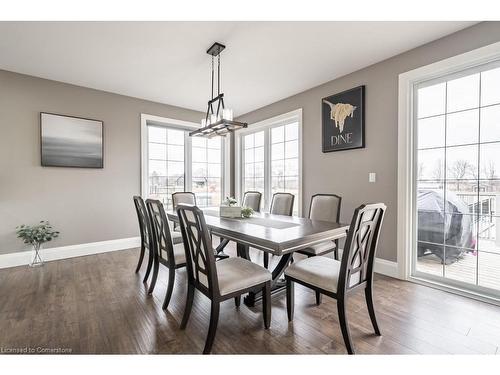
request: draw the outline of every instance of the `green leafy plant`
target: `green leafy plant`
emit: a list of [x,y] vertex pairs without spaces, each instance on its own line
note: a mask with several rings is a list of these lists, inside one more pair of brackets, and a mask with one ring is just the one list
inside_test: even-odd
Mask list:
[[31,244],[35,249],[39,249],[41,244],[50,241],[55,238],[59,237],[59,231],[55,231],[48,221],[40,221],[40,223],[33,226],[21,225],[16,228],[16,233],[18,238],[22,239],[25,244]]
[[226,197],[225,202],[226,205],[231,206],[235,206],[237,204],[237,200],[232,197]]
[[242,217],[247,218],[251,217],[254,212],[254,210],[250,207],[242,207],[241,212]]

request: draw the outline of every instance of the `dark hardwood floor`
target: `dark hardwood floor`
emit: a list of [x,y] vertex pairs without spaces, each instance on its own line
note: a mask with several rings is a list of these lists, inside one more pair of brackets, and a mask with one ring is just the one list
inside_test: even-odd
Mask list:
[[[179,330],[186,294],[186,270],[177,270],[176,286],[167,312],[161,309],[166,286],[167,270],[161,266],[158,282],[152,296],[147,296],[147,286],[141,282],[145,264],[139,275],[133,273],[138,256],[138,250],[126,250],[47,263],[44,267],[33,269],[22,267],[0,270],[0,349],[15,348],[69,348],[74,353],[201,353],[208,328],[210,306],[207,299],[199,293],[196,294],[190,321],[185,331]],[[348,304],[348,316],[357,353],[372,354],[456,353],[467,354],[483,353],[494,354],[500,351],[500,308],[430,288],[377,275],[374,288],[376,307],[383,337],[374,336],[362,293],[355,295]],[[284,353],[316,354],[323,353],[346,353],[338,323],[335,300],[324,297],[322,306],[316,306],[314,293],[297,285],[294,323],[287,323],[284,293],[273,297],[271,329],[264,331],[260,304],[250,310],[243,304],[237,309],[232,300],[223,303],[213,353],[248,353],[261,354]],[[252,258],[262,263],[262,253],[251,251]],[[230,248],[227,252],[234,255],[234,249]]]

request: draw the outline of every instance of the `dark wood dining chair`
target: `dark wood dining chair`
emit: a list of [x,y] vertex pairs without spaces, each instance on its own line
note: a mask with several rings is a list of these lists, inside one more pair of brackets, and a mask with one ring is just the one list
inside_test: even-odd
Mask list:
[[196,205],[196,197],[194,193],[192,192],[176,192],[172,194],[172,202],[174,210],[176,210],[178,205],[181,204],[188,204],[197,206]]
[[[312,220],[327,221],[335,223],[339,223],[342,197],[334,194],[316,194],[311,197],[310,209],[308,217]],[[338,259],[338,240],[326,241],[298,251],[299,253],[310,256],[324,255],[331,252],[334,252],[335,259]]]
[[245,192],[243,197],[242,204],[243,207],[248,207],[252,208],[255,212],[260,212],[260,207],[261,203],[262,193],[257,191],[248,191],[246,192]]
[[355,353],[347,320],[346,309],[347,296],[359,290],[364,290],[369,315],[376,335],[381,335],[376,318],[373,299],[373,269],[379,236],[386,208],[383,203],[362,205],[355,210],[348,233],[341,261],[321,256],[310,257],[292,264],[285,271],[287,293],[286,297],[288,320],[292,322],[294,311],[294,283],[298,283],[337,300],[337,307],[340,325],[345,345],[349,354]]
[[[187,204],[196,206],[197,204],[196,199],[196,195],[192,192],[176,192],[172,194],[172,200],[173,210],[176,210],[178,205],[181,204]],[[173,227],[175,231],[180,231],[180,229],[177,223],[173,223]]]
[[151,281],[148,292],[150,295],[153,291],[157,280],[160,263],[168,269],[168,281],[166,293],[162,308],[167,309],[172,294],[175,281],[175,270],[186,266],[186,261],[184,243],[174,244],[168,220],[162,203],[158,200],[148,199],[146,205],[152,227],[152,246],[154,258],[153,267],[153,272]]
[[[244,207],[248,207],[252,208],[254,212],[260,212],[260,207],[261,203],[262,193],[257,191],[248,191],[246,192],[245,192],[243,197],[241,206]],[[225,244],[220,250],[218,256],[222,257],[226,256],[223,251]],[[221,244],[225,241],[226,244],[230,241],[221,237],[220,240]],[[249,257],[249,254],[246,255]]]
[[[278,192],[273,194],[270,207],[270,214],[288,216],[292,216],[295,196],[293,194],[289,193]],[[267,270],[269,263],[269,253],[265,252],[263,256],[263,260],[264,266]]]
[[133,199],[138,219],[140,231],[141,242],[141,246],[139,258],[137,266],[135,271],[136,273],[140,270],[146,250],[148,251],[148,262],[145,275],[142,282],[146,282],[148,278],[152,268],[154,260],[154,253],[152,247],[152,229],[150,220],[144,200],[139,196],[134,196]]
[[210,323],[203,353],[206,354],[210,353],[214,340],[218,323],[220,305],[222,301],[234,298],[238,307],[241,295],[253,291],[263,291],[263,314],[265,329],[269,328],[271,320],[271,273],[262,267],[242,258],[229,258],[216,262],[210,234],[202,211],[195,206],[190,206],[183,204],[179,204],[177,211],[186,252],[188,276],[188,290],[185,308],[180,328],[185,330],[192,308],[195,288],[211,300],[211,308]]
[[[341,202],[342,200],[340,196],[333,194],[316,194],[311,197],[310,208],[308,217],[313,220],[330,221],[330,222],[339,223],[341,206]],[[338,240],[329,241],[325,241],[298,251],[296,252],[310,257],[312,256],[325,255],[331,252],[334,252],[334,258],[338,261],[338,250],[339,244]],[[316,304],[320,306],[322,297],[321,293],[316,292]]]
[[270,214],[279,215],[292,216],[295,196],[290,193],[278,192],[273,194],[270,207]]

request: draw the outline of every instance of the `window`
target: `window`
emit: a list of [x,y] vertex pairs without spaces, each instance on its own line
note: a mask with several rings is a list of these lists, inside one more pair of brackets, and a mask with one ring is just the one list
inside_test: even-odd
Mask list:
[[500,71],[499,63],[491,63],[414,85],[415,136],[415,183],[416,227],[413,274],[425,278],[437,278],[469,290],[494,289],[497,294],[500,290]]
[[147,115],[142,115],[142,128],[143,136],[142,144],[143,166],[142,182],[143,196],[161,200],[167,210],[173,209],[171,196],[173,192],[190,191],[196,193],[197,205],[201,207],[219,206],[225,191],[224,167],[225,138],[215,137],[210,139],[198,137],[189,137],[188,133],[198,126],[193,124],[175,120],[165,119]]
[[148,192],[147,197],[160,200],[165,204],[168,209],[172,209],[171,196],[173,192],[184,191],[185,187],[185,136],[184,131],[175,129],[170,129],[166,127],[148,126]]
[[246,129],[237,132],[237,138],[239,146],[236,151],[239,156],[239,197],[241,198],[246,191],[258,191],[263,194],[262,203],[262,209],[268,210],[273,194],[277,192],[288,192],[295,195],[294,210],[294,215],[298,215],[301,208],[301,158],[300,147],[301,111],[299,110],[258,123],[251,125]]
[[265,165],[264,158],[265,160],[264,138],[265,136],[264,131],[260,131],[243,136],[244,153],[243,158],[244,169],[243,172],[243,192],[250,191],[260,191],[263,195],[263,201],[261,204],[265,205],[265,198],[264,194],[265,190],[264,184],[265,178]]
[[[286,192],[294,194],[297,199],[299,192],[299,157],[298,122],[294,122],[289,124],[271,128],[271,190],[272,194],[279,192]],[[297,203],[294,208],[294,211],[297,212]]]
[[194,137],[191,141],[192,147],[192,180],[191,178],[192,191],[196,194],[197,200],[197,204],[202,207],[219,206],[221,202],[222,183],[222,143],[220,137],[208,138]]

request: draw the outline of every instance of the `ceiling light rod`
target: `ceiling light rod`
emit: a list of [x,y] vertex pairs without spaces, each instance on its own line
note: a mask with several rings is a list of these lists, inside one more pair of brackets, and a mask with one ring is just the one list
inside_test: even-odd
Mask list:
[[[230,109],[225,107],[224,100],[224,93],[220,93],[220,53],[226,48],[223,44],[216,42],[207,50],[207,54],[212,55],[211,68],[211,98],[208,102],[207,110],[205,118],[201,120],[201,128],[189,133],[190,136],[204,136],[208,137],[219,136],[225,136],[230,132],[242,128],[246,128],[247,124],[233,120],[233,111]],[[214,97],[214,92],[215,74],[214,63],[217,56],[217,96]],[[217,103],[216,111],[214,111],[214,104]]]

